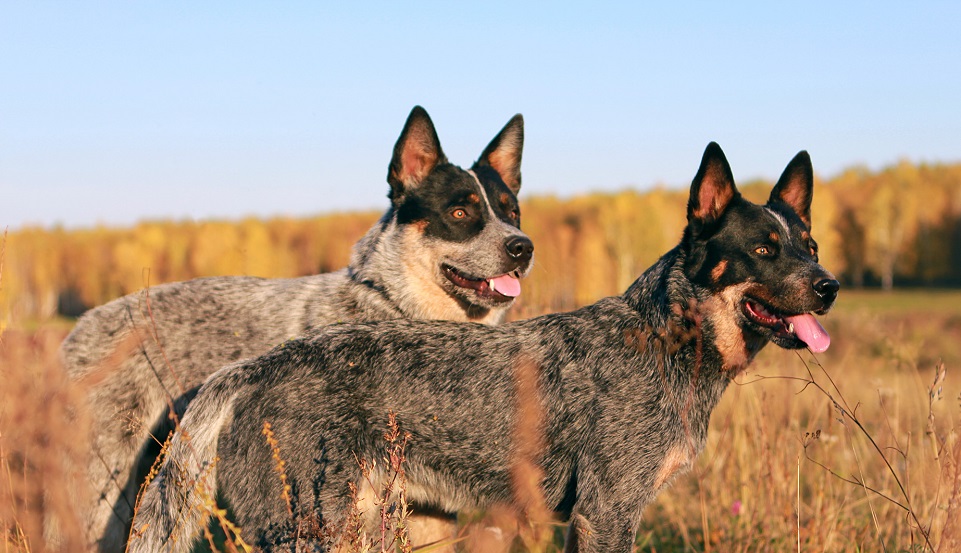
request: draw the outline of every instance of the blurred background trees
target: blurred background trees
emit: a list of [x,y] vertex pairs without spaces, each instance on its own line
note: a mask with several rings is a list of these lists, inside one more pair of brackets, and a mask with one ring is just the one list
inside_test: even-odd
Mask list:
[[[380,216],[377,212],[331,214],[310,218],[245,219],[238,221],[145,221],[131,228],[96,227],[77,230],[26,228],[11,231],[6,239],[0,305],[0,321],[30,321],[58,315],[76,316],[86,309],[150,285],[211,275],[250,275],[266,277],[290,277],[331,271],[346,266],[352,245]],[[851,168],[830,180],[816,182],[813,226],[823,264],[838,275],[846,286],[892,288],[898,286],[961,286],[961,165],[918,165],[902,162],[877,172]],[[643,192],[599,193],[567,199],[536,197],[522,202],[523,227],[536,244],[536,267],[527,282],[516,315],[572,308],[624,290],[647,266],[678,242],[685,220],[687,190],[658,188]],[[773,182],[750,182],[739,186],[746,197],[758,202],[765,202]]]

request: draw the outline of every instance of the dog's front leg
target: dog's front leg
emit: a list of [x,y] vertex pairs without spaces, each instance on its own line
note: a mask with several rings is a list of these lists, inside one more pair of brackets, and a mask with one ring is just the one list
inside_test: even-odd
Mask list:
[[590,516],[581,512],[576,507],[571,517],[565,542],[565,553],[614,553],[621,552],[628,553],[632,550],[637,527],[624,517],[604,516]]
[[590,539],[588,536],[592,530],[590,523],[585,516],[574,512],[571,516],[565,540],[565,553],[578,553],[585,550],[581,544],[581,536],[585,535],[584,540]]

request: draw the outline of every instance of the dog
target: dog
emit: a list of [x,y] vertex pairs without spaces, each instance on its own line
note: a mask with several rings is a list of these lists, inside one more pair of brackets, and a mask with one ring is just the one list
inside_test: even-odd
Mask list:
[[178,412],[209,374],[232,361],[259,355],[286,340],[330,324],[399,318],[455,320],[499,324],[520,292],[520,280],[529,273],[533,260],[533,243],[520,229],[520,213],[517,198],[521,183],[523,117],[515,115],[483,151],[469,171],[452,164],[445,157],[429,114],[419,105],[412,110],[395,145],[388,173],[390,207],[377,224],[354,246],[349,267],[338,272],[290,279],[265,279],[249,277],[213,277],[151,287],[148,296],[133,293],[84,314],[61,347],[67,371],[76,379],[99,380],[90,395],[95,433],[88,473],[94,497],[83,499],[91,541],[102,551],[123,551],[139,484],[153,457],[146,455],[151,435],[166,436],[166,413],[172,405]]
[[[353,486],[361,498],[386,480],[384,433],[392,416],[410,436],[405,455],[407,497],[451,512],[512,502],[512,471],[524,446],[517,433],[519,406],[532,401],[539,405],[544,447],[533,457],[544,476],[541,483],[545,502],[569,517],[568,552],[630,552],[644,507],[682,471],[690,467],[705,443],[710,415],[731,380],[769,341],[788,349],[826,350],[831,339],[814,316],[827,313],[836,299],[840,284],[818,261],[818,247],[810,235],[813,174],[808,153],[800,152],[788,165],[764,206],[741,197],[722,149],[711,142],[692,181],[682,242],[651,266],[623,294],[568,313],[551,314],[494,327],[465,323],[404,320],[328,327],[315,335],[291,341],[263,356],[223,368],[205,382],[187,412],[158,474],[144,494],[129,546],[132,553],[187,552],[205,516],[197,505],[219,493],[233,509],[246,541],[267,551],[323,550],[323,543],[293,543],[297,516],[316,516],[338,528],[353,507],[347,490]],[[262,432],[265,421],[271,424],[294,502],[290,513],[281,499],[282,484]],[[524,365],[535,367],[535,397],[521,397],[517,376]],[[358,460],[373,460],[366,476]]]

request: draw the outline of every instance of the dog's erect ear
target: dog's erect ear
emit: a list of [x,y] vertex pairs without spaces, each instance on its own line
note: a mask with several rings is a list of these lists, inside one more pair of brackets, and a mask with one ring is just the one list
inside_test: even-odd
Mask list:
[[730,203],[740,195],[735,185],[730,167],[723,152],[718,144],[711,142],[704,152],[699,170],[692,183],[688,206],[688,220],[695,234],[699,234],[702,228],[720,219]]
[[801,151],[793,158],[784,171],[771,193],[769,203],[781,202],[792,208],[806,225],[810,228],[811,224],[810,212],[813,195],[813,168],[809,154],[805,151]]
[[515,195],[519,192],[521,185],[521,173],[520,169],[524,136],[524,122],[521,114],[516,114],[505,126],[484,150],[474,167],[483,166],[488,166],[494,169],[501,177],[504,182]]
[[416,105],[412,110],[395,145],[389,168],[387,180],[391,187],[390,198],[394,203],[399,202],[409,190],[419,185],[435,166],[447,161],[441,147],[432,121],[424,108]]

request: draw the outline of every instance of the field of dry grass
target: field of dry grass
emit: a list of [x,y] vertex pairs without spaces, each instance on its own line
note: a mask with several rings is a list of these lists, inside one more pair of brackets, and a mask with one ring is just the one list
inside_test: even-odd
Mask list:
[[[768,347],[751,369],[733,382],[713,417],[708,445],[692,472],[681,477],[648,508],[638,536],[637,551],[961,551],[961,293],[912,291],[889,294],[845,291],[825,324],[834,339],[830,351],[817,357]],[[61,321],[3,330],[0,336],[0,552],[81,551],[79,522],[70,502],[70,492],[84,483],[71,472],[69,461],[86,449],[81,391],[63,379],[55,351],[70,325]],[[555,551],[556,543],[532,538],[545,533],[526,533],[515,542],[515,551]],[[43,537],[44,521],[56,521],[66,539],[61,548],[48,549]],[[547,535],[561,535],[561,529],[548,527]],[[496,513],[488,515],[488,522],[499,520]]]
[[817,357],[767,347],[756,363],[731,386],[713,417],[709,444],[696,467],[648,509],[639,540],[644,551],[959,551],[961,512],[961,441],[961,393],[961,294],[910,292],[891,294],[863,293],[843,294],[826,325],[834,340],[830,351]]

